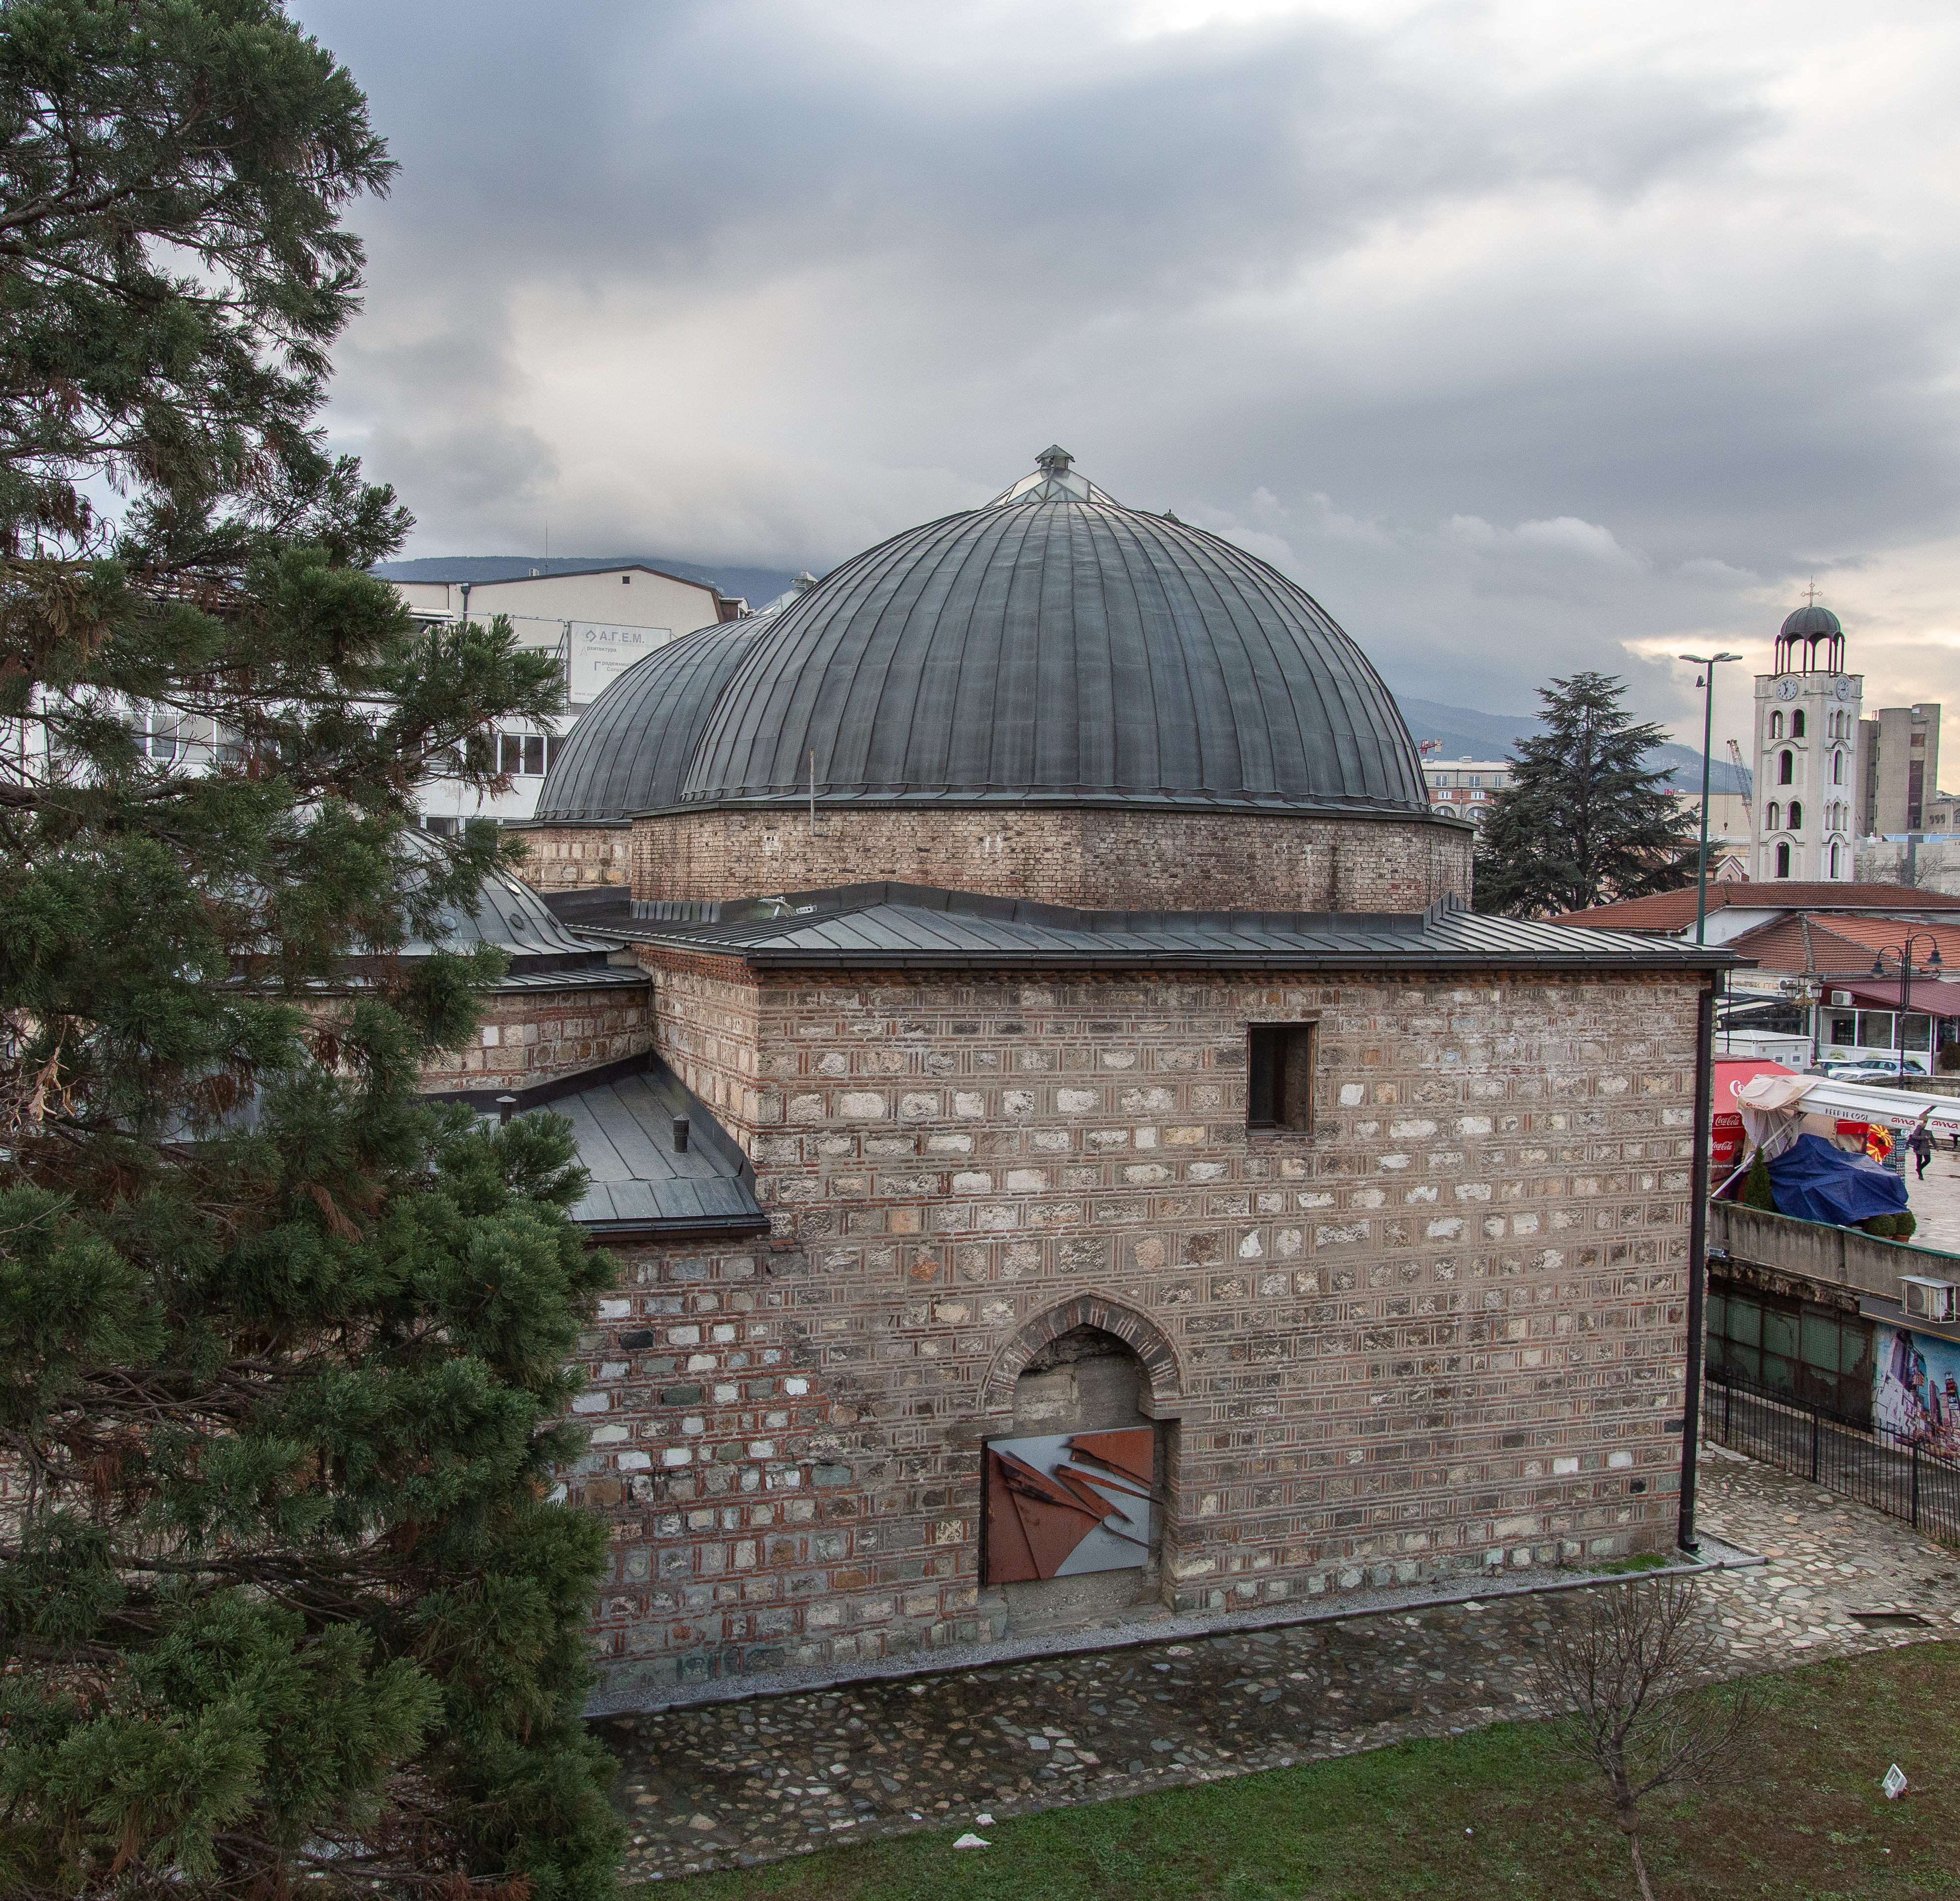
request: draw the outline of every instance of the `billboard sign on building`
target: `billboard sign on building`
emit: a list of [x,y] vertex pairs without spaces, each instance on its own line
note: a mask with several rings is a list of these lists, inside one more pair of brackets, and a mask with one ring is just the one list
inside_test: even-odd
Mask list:
[[568,698],[574,706],[588,705],[613,678],[640,659],[667,644],[674,637],[671,629],[574,620],[568,623]]

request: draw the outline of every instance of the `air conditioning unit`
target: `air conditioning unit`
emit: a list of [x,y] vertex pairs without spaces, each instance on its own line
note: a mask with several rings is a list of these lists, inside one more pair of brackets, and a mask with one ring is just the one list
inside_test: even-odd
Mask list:
[[1834,991],[1831,993],[1830,1001],[1832,1007],[1839,1008],[1849,1008],[1853,1005],[1854,1000],[1853,993],[1844,991]]
[[1901,1304],[1907,1316],[1937,1323],[1952,1323],[1960,1319],[1960,1283],[1912,1275],[1901,1275]]

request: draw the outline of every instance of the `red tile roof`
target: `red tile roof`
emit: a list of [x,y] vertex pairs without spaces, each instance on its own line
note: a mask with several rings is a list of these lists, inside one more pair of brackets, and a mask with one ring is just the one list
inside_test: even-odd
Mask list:
[[[1788,911],[1882,911],[1930,910],[1960,913],[1960,896],[1889,884],[1838,882],[1746,881],[1709,885],[1707,900],[1709,912],[1732,906]],[[1693,925],[1697,908],[1695,887],[1691,885],[1678,890],[1565,914],[1551,921],[1564,925],[1666,932]]]
[[1726,947],[1772,971],[1869,976],[1875,957],[1881,949],[1895,952],[1911,935],[1915,963],[1923,963],[1936,944],[1946,969],[1960,972],[1960,925],[1927,922],[1920,918],[1904,919],[1803,912],[1776,919],[1729,939]]

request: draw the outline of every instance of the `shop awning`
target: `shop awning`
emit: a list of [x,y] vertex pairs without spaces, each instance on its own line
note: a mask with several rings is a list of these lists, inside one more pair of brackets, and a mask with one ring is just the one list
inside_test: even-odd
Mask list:
[[[1818,978],[1821,1001],[1825,1007],[1847,1007],[1833,1005],[1834,998],[1844,994],[1851,997],[1853,1007],[1863,1010],[1899,1011],[1899,988],[1897,978],[1874,979],[1868,974],[1853,978],[1824,973]],[[1928,977],[1914,979],[1908,1014],[1949,1017],[1960,1016],[1960,979]]]
[[[1799,1110],[1803,1113],[1834,1116],[1840,1119],[1882,1123],[1895,1127],[1908,1127],[1923,1120],[1929,1128],[1948,1135],[1960,1130],[1960,1097],[1926,1094],[1856,1082],[1841,1081],[1822,1075],[1796,1077],[1772,1065],[1763,1065],[1764,1070],[1789,1077],[1802,1087],[1788,1092],[1776,1088],[1774,1107]],[[1745,1081],[1742,1087],[1753,1095],[1767,1095],[1774,1086],[1766,1084],[1758,1087]],[[1740,1107],[1754,1107],[1745,1095],[1739,1098]]]

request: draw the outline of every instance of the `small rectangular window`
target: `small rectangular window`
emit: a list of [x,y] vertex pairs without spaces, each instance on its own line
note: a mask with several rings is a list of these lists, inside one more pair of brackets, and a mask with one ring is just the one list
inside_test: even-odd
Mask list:
[[523,743],[523,772],[528,775],[542,775],[545,769],[545,741],[542,736],[531,735],[524,737]]
[[1303,1132],[1310,1127],[1314,1064],[1314,1024],[1255,1025],[1249,1027],[1248,1127],[1255,1129],[1281,1129]]
[[555,764],[564,736],[560,735],[547,736],[546,742],[546,769],[548,772]]
[[501,733],[498,736],[498,769],[501,775],[514,775],[521,771],[523,741],[521,735]]

